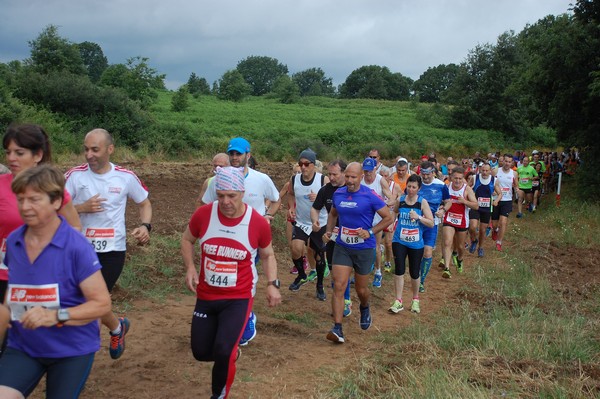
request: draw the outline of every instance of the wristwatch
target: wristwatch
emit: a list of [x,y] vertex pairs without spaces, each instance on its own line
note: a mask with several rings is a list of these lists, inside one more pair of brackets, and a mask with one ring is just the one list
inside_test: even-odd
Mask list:
[[281,284],[279,279],[276,279],[272,281],[268,281],[267,286],[272,285],[276,288],[279,289]]
[[145,226],[147,229],[149,233],[150,233],[152,229],[152,225],[149,223],[141,223],[141,226]]
[[58,322],[56,326],[61,327],[65,324],[64,323],[70,320],[70,315],[68,309],[64,309],[62,308],[57,310],[57,318]]

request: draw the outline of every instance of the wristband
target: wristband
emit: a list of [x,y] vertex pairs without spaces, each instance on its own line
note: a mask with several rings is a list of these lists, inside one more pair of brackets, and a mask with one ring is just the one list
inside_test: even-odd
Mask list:
[[368,229],[368,231],[371,237],[375,235],[374,234],[372,230],[373,229]]

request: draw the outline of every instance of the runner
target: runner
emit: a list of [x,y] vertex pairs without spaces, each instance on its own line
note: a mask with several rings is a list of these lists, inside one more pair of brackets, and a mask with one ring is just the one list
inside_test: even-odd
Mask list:
[[442,201],[448,198],[444,198],[445,186],[443,182],[435,177],[435,171],[433,163],[429,161],[425,161],[420,164],[420,169],[422,181],[418,194],[427,201],[434,216],[434,224],[432,227],[422,226],[423,232],[422,236],[424,243],[424,251],[420,267],[420,281],[419,292],[425,292],[425,288],[424,283],[432,265],[433,251],[436,246],[436,242],[438,234],[438,226],[441,221],[441,217],[443,216]]
[[[263,173],[249,167],[248,162],[251,156],[251,147],[249,142],[245,138],[238,137],[230,140],[227,149],[230,165],[239,168],[244,168],[245,184],[247,188],[244,193],[243,200],[245,204],[249,205],[265,218],[270,224],[281,204],[281,199],[279,193],[270,177]],[[256,326],[257,318],[253,311],[251,312],[240,344],[244,346],[257,335]],[[213,179],[209,184],[207,189],[201,201],[205,204],[211,204],[218,199]],[[268,210],[265,204],[269,202]],[[258,258],[255,262],[258,264]]]
[[517,218],[522,218],[523,214],[522,213],[524,201],[525,203],[526,201],[528,210],[532,212],[533,200],[533,194],[532,189],[533,179],[539,177],[534,167],[529,164],[529,158],[525,156],[522,161],[522,166],[517,168],[518,181],[518,209]]
[[[327,219],[327,210],[321,209],[319,217],[320,230],[313,231],[311,217],[311,210],[318,191],[330,180],[315,169],[316,153],[310,149],[306,149],[300,153],[298,164],[301,168],[301,173],[294,176],[290,181],[288,203],[288,217],[296,221],[292,235],[291,255],[294,265],[298,271],[298,275],[289,287],[290,291],[298,291],[302,285],[308,281],[308,277],[303,267],[303,257],[307,246],[308,262],[316,265],[317,273],[321,273],[321,280],[325,269],[325,258],[323,236]],[[325,300],[318,294],[318,299]]]
[[[131,231],[131,236],[141,245],[147,244],[150,238],[152,211],[152,207],[148,197],[148,190],[134,173],[110,162],[110,158],[115,148],[112,136],[105,129],[94,129],[86,134],[84,142],[84,152],[87,163],[69,170],[66,174],[66,188],[71,193],[75,207],[80,216],[83,227],[82,231],[95,250],[102,267],[101,271],[110,293],[121,274],[125,263],[127,234],[125,220],[127,200],[132,199],[139,207],[140,226]],[[101,322],[109,328],[111,337],[109,351],[111,358],[118,359],[125,351],[125,337],[130,327],[130,321],[124,317],[119,318],[111,311],[102,317]]]
[[[320,189],[310,211],[312,226],[312,231],[320,231],[323,227],[320,223],[320,215],[322,210],[325,209],[328,215],[331,209],[333,196],[334,192],[339,188],[345,186],[345,177],[344,173],[347,165],[343,160],[335,160],[330,162],[327,168],[330,181]],[[332,265],[335,239],[339,230],[339,226],[337,220],[331,240],[326,237],[322,237],[326,243],[325,250],[328,267],[327,269],[331,269]],[[326,295],[323,288],[323,278],[326,274],[326,270],[322,272],[319,269],[319,264],[317,264],[317,274],[316,295],[319,300],[326,300]],[[344,296],[345,300],[344,317],[349,316],[351,312],[350,285],[349,283]]]
[[[216,202],[201,207],[193,214],[181,240],[181,250],[186,272],[186,287],[198,296],[192,318],[191,341],[192,352],[197,361],[214,362],[212,373],[212,398],[227,398],[234,380],[236,367],[235,362],[239,353],[238,345],[251,311],[258,278],[255,261],[259,253],[267,283],[266,295],[268,306],[276,306],[281,302],[280,283],[277,277],[277,266],[273,249],[269,223],[262,215],[243,202],[245,185],[248,181],[241,169],[231,167],[219,168],[213,181],[218,198]],[[199,274],[194,262],[196,240],[199,244],[200,253]]]
[[518,177],[516,171],[512,170],[513,158],[510,154],[505,154],[502,161],[502,167],[498,171],[496,175],[496,181],[495,185],[498,186],[498,191],[503,194],[496,199],[493,205],[492,218],[492,238],[496,243],[496,250],[502,251],[502,241],[506,232],[508,217],[512,210],[513,193],[518,189]]
[[374,159],[376,162],[375,169],[374,169],[376,173],[379,173],[383,165],[380,160],[380,153],[378,149],[375,148],[370,150],[368,154],[368,158]]
[[477,250],[478,257],[483,257],[484,253],[483,244],[486,232],[490,221],[491,215],[493,197],[501,196],[501,192],[495,184],[495,179],[491,174],[491,167],[488,163],[484,163],[479,169],[480,173],[472,176],[469,180],[469,185],[473,190],[479,206],[479,210],[469,209],[469,233],[471,241],[469,247],[469,252],[473,254]]
[[[474,209],[478,209],[478,204],[472,189],[464,182],[464,168],[457,167],[452,170],[451,179],[451,183],[445,189],[446,195],[450,198],[444,201],[444,214],[442,231],[443,243],[443,253],[445,265],[442,276],[445,278],[451,278],[450,268],[449,268],[451,260],[455,263],[458,273],[463,273],[463,261],[464,243],[469,225],[468,216],[468,208]],[[457,253],[456,257],[453,256],[452,252],[453,246]],[[457,239],[455,242],[455,235]]]
[[[395,299],[388,311],[395,314],[404,309],[402,297],[404,286],[404,277],[406,266],[406,256],[409,260],[409,271],[412,282],[412,293],[411,312],[420,313],[419,286],[420,269],[422,262],[424,247],[423,232],[423,226],[434,228],[434,219],[427,200],[417,194],[422,184],[420,175],[413,174],[408,178],[406,190],[407,194],[400,197],[394,208],[394,212],[398,214],[398,221],[393,240],[393,247],[395,263]],[[432,162],[426,161],[420,165],[427,164],[433,168]]]
[[[391,263],[393,259],[392,244],[392,238],[395,227],[396,218],[394,218],[394,222],[383,231],[384,260],[384,271],[391,272]],[[379,173],[387,182],[389,185],[389,189],[392,194],[392,198],[387,198],[386,202],[393,204],[395,204],[400,195],[398,185],[393,180],[390,168],[386,166],[382,166]],[[392,212],[394,205],[388,205]]]
[[[291,180],[295,175],[301,173],[301,167],[296,163],[291,166],[294,172],[291,177],[291,178],[287,180],[282,188],[279,193],[279,196],[282,204],[288,204],[289,196],[289,188]],[[293,228],[296,222],[296,221],[290,218],[288,213],[286,210],[286,237],[290,251],[291,251],[292,239]],[[306,256],[304,256],[303,262],[305,273],[309,266],[307,261]],[[295,266],[293,264],[289,272],[292,274],[297,274],[298,272]],[[294,205],[295,208],[295,202]]]
[[[10,269],[8,292],[6,298],[10,313],[2,306],[0,325],[6,328],[10,316],[11,326],[9,330],[8,347],[0,360],[0,398],[21,398],[29,396],[45,374],[46,378],[46,398],[77,398],[82,390],[91,370],[95,354],[100,349],[99,326],[95,320],[110,310],[111,301],[100,271],[101,267],[93,250],[81,234],[73,229],[58,213],[64,201],[64,178],[61,172],[48,165],[41,165],[18,174],[12,182],[12,193],[17,196],[19,212],[25,224],[14,231],[7,240],[6,264]],[[3,328],[0,332],[0,342],[6,332]]]
[[399,193],[403,194],[406,187],[406,184],[408,177],[410,174],[408,162],[405,158],[400,158],[395,167],[396,169],[395,173],[392,174],[394,182],[398,185]]
[[[339,232],[334,250],[332,271],[334,282],[334,290],[332,304],[334,327],[327,335],[328,340],[342,344],[345,340],[342,330],[342,323],[344,304],[344,298],[343,294],[347,286],[350,274],[354,268],[355,274],[355,288],[360,301],[360,328],[366,330],[371,326],[372,320],[369,306],[370,292],[368,286],[368,277],[372,270],[372,266],[374,262],[375,234],[381,231],[392,222],[392,217],[385,202],[366,187],[360,184],[362,177],[362,165],[354,161],[346,169],[346,186],[339,189],[334,193],[332,207],[327,219],[327,237],[331,238],[336,220],[339,216]],[[371,227],[373,219],[377,212],[383,219],[375,226]]]
[[[376,163],[374,159],[370,158],[366,158],[363,162],[363,177],[361,183],[375,192],[380,198],[385,199],[388,206],[392,205],[393,206],[395,198],[389,188],[389,182],[376,172]],[[373,287],[380,288],[382,283],[381,263],[382,259],[382,251],[380,250],[382,243],[382,237],[383,231],[381,231],[376,234],[376,258],[374,266],[374,278],[372,283]],[[373,221],[373,227],[381,221],[381,217],[377,214],[376,214]],[[386,228],[390,226],[385,226]]]
[[[218,153],[213,157],[212,162],[212,173],[215,173],[217,167],[222,167],[229,166],[229,156],[225,153]],[[204,182],[202,186],[198,197],[196,201],[196,206],[197,208],[203,205],[202,198],[207,189],[210,182],[215,176],[209,176]]]

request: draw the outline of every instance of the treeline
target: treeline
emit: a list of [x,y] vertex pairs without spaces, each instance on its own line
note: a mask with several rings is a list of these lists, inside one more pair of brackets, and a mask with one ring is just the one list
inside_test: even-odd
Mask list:
[[[185,111],[194,97],[210,94],[227,101],[242,101],[249,96],[262,96],[286,103],[297,103],[302,97],[323,96],[345,99],[371,99],[428,103],[434,105],[418,107],[417,118],[437,128],[487,129],[501,132],[515,143],[535,142],[547,147],[556,145],[556,138],[564,145],[581,147],[585,169],[596,171],[600,165],[600,147],[594,141],[600,125],[600,0],[578,0],[569,12],[558,16],[548,16],[516,33],[506,31],[492,44],[482,44],[469,51],[463,63],[430,67],[415,81],[384,66],[370,65],[356,68],[338,88],[321,68],[315,67],[290,75],[288,67],[276,59],[264,56],[248,56],[211,85],[203,78],[192,72],[187,83],[179,88],[172,98],[172,111]],[[152,116],[150,110],[159,90],[165,90],[165,75],[150,67],[148,58],[132,57],[124,64],[109,64],[100,46],[92,42],[74,43],[59,36],[57,27],[51,25],[30,42],[31,56],[26,60],[0,64],[0,124],[2,128],[12,121],[36,118],[41,123],[53,125],[60,131],[84,132],[96,126],[103,126],[115,134],[122,143],[134,148],[172,133],[173,126],[164,126]],[[61,137],[63,147],[78,149],[80,140],[77,134]],[[582,175],[592,183],[600,183],[598,173]],[[600,184],[586,184],[585,187],[600,187]]]

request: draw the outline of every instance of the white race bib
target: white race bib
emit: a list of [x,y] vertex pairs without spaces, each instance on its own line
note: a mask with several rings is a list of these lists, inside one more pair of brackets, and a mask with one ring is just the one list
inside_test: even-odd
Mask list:
[[208,285],[219,288],[235,287],[237,283],[237,279],[238,263],[234,261],[216,261],[205,256],[204,261],[205,281]]
[[448,212],[446,215],[446,222],[450,223],[451,225],[460,226],[462,223],[463,219],[463,215],[458,213]]
[[358,233],[360,229],[353,229],[347,228],[342,226],[341,230],[341,234],[340,237],[343,242],[349,245],[353,245],[360,244],[364,243],[364,238],[360,237]]
[[478,204],[480,208],[490,208],[491,203],[491,199],[489,198],[482,197],[478,198]]
[[57,283],[51,284],[39,285],[9,284],[8,291],[8,305],[11,311],[11,320],[16,321],[20,320],[25,312],[32,307],[39,306],[52,309],[58,309],[60,306],[59,287]]
[[109,252],[114,250],[115,244],[115,228],[95,228],[91,227],[86,229],[85,236],[91,244],[96,252]]
[[334,241],[337,239],[339,232],[339,228],[337,225],[333,230],[330,239]]
[[309,235],[312,233],[313,229],[312,230],[312,225],[307,225],[297,222],[296,221],[296,226],[300,228],[305,234]]
[[540,182],[538,181],[540,180],[533,180],[532,183],[532,187],[539,187]]
[[521,178],[521,183],[524,184],[528,184],[530,180],[530,178],[528,177],[523,177],[525,178]]
[[418,228],[402,228],[400,233],[400,237],[401,241],[410,242],[416,242],[420,241],[420,237],[419,230]]

